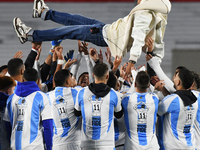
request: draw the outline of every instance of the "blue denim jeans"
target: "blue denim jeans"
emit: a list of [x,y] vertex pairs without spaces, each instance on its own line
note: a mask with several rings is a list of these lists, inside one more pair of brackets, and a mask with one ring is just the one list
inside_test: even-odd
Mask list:
[[[41,30],[34,30],[33,35],[33,41],[49,41],[63,39],[70,39],[79,40],[83,41],[90,42],[98,46],[107,47],[107,45],[105,41],[104,40],[102,33],[102,29],[105,24],[97,20],[85,17],[78,14],[63,13],[51,10],[50,10],[46,12],[45,20],[50,20],[60,24],[64,25],[63,27],[53,28],[55,29]],[[96,27],[98,31],[95,33],[91,33],[91,29],[95,28],[93,27]]]

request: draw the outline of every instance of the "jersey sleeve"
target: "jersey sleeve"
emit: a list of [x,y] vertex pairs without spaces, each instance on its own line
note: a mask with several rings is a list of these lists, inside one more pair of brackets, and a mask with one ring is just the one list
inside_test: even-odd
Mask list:
[[[121,111],[122,109],[121,103],[123,94],[119,93],[120,92],[115,92],[115,93],[116,98],[114,111],[117,112]],[[111,94],[114,94],[113,92],[115,91],[111,90]],[[115,95],[113,95],[113,96],[114,96]],[[111,97],[112,97],[112,96],[111,95]]]
[[84,89],[82,89],[82,91],[81,89],[77,95],[76,99],[75,108],[77,111],[81,111],[81,103],[83,100],[84,93]]
[[172,109],[169,109],[170,106],[173,101],[174,101],[175,97],[172,95],[168,95],[170,96],[166,96],[159,104],[158,109],[158,113],[160,116],[165,115],[163,114],[170,112],[168,111]]
[[7,100],[7,102],[5,112],[3,118],[4,121],[11,122],[12,125],[12,120],[11,120],[13,115],[12,106],[12,99],[14,95],[14,94],[10,96],[9,97]]

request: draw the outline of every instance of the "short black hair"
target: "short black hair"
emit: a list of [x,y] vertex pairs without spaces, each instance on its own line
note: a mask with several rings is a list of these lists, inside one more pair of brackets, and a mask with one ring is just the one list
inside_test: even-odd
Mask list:
[[20,70],[23,64],[23,63],[22,59],[18,58],[13,58],[9,60],[7,65],[8,71],[8,72],[10,75],[11,76],[16,76],[20,74]]
[[194,77],[194,81],[197,88],[198,90],[200,87],[200,74],[196,73],[198,72],[192,71],[191,71]]
[[80,74],[78,78],[77,82],[78,84],[81,77],[82,76],[86,74],[90,74],[88,72],[84,72]]
[[107,64],[103,63],[99,63],[95,65],[93,69],[93,72],[95,76],[99,79],[101,79],[103,76],[104,78],[104,76],[108,71],[109,70]]
[[178,71],[179,74],[178,75],[182,83],[182,85],[185,89],[189,89],[192,85],[194,81],[194,77],[191,71],[184,67],[178,67],[179,70]]
[[63,69],[58,71],[57,71],[54,77],[54,80],[56,87],[59,86],[63,86],[65,82],[69,77],[70,75],[71,77],[70,71],[65,69]]
[[149,87],[150,82],[150,78],[148,74],[148,73],[145,72],[145,71],[141,71],[137,73],[135,83],[136,81],[136,85],[139,90],[143,92]]
[[27,81],[35,81],[35,82],[39,79],[39,75],[37,70],[33,68],[28,68],[24,71],[23,78]]
[[117,79],[114,72],[113,71],[109,71],[109,78],[107,82],[107,85],[110,87],[115,89],[117,83]]
[[0,73],[5,69],[7,68],[7,65],[2,65],[0,68]]

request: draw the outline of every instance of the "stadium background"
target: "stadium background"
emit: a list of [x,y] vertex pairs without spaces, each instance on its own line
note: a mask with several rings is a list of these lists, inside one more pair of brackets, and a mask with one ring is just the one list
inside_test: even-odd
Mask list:
[[[200,66],[199,68],[200,61],[199,57],[200,53],[200,0],[171,0],[172,4],[172,9],[168,17],[168,24],[166,30],[164,41],[165,41],[165,56],[161,65],[163,69],[170,78],[172,77],[175,68],[180,65],[186,66],[190,69],[195,71],[200,72]],[[62,26],[50,21],[45,21],[45,22],[38,18],[32,18],[32,14],[33,0],[0,0],[0,65],[7,64],[7,61],[14,56],[14,55],[18,50],[22,50],[24,54],[22,59],[25,60],[27,56],[31,49],[31,43],[29,42],[22,44],[20,43],[14,30],[12,26],[12,22],[14,17],[20,17],[26,24],[34,29],[38,29],[40,30],[58,27]],[[63,12],[76,13],[93,18],[97,19],[105,23],[111,23],[119,18],[126,16],[132,8],[136,5],[136,1],[130,0],[68,0],[45,0],[45,1],[49,7],[55,10]],[[64,54],[68,50],[73,49],[77,50],[77,41],[69,40],[65,40],[61,43],[64,48]],[[51,46],[49,42],[44,42],[42,46],[42,52],[40,58],[40,64],[44,61],[48,53]],[[141,57],[138,61],[137,66],[145,63],[145,56],[143,53]],[[85,61],[83,57],[83,62],[78,74],[86,70]],[[107,49],[98,47],[90,43],[88,47],[94,47],[98,50],[101,48],[103,52]],[[126,62],[129,58],[127,54],[127,56],[123,58],[122,64]],[[75,55],[76,57],[77,51],[76,50]],[[106,60],[104,56],[104,63]]]

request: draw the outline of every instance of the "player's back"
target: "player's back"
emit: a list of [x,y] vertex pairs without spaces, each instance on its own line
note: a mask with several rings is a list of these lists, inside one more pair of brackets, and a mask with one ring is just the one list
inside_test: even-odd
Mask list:
[[124,114],[125,122],[127,130],[126,131],[127,133],[125,139],[125,150],[134,150],[136,149],[141,150],[143,149],[148,150],[152,149],[153,150],[159,149],[158,143],[155,134],[155,126],[157,113],[158,105],[159,100],[156,94],[150,93],[138,93],[136,92],[126,97],[122,100],[122,105],[124,110]]
[[81,120],[80,118],[75,116],[74,111],[74,107],[76,100],[76,96],[77,92],[75,89],[68,87],[56,87],[55,90],[48,93],[50,99],[52,104],[52,108],[54,124],[54,128],[53,145],[53,149],[59,150],[63,148],[64,149],[80,149],[80,141],[81,139],[80,134],[81,124]]
[[[7,107],[7,111],[5,115],[4,117],[5,121],[10,121],[12,126],[11,143],[11,148],[14,149],[44,149],[43,137],[43,133],[42,120],[51,119],[52,119],[51,109],[50,107],[49,100],[45,94],[42,92],[38,91],[32,93],[25,97],[21,97],[15,94],[11,95],[8,99]],[[9,120],[6,116],[9,116]]]
[[163,99],[161,103],[159,105],[158,113],[159,115],[163,115],[163,122],[162,124],[163,134],[161,138],[163,139],[164,148],[167,150],[174,149],[194,149],[194,120],[195,122],[198,106],[197,100],[195,103],[194,103],[187,106],[184,106],[183,100],[176,94],[171,94]]
[[200,92],[198,91],[193,90],[193,92],[192,90],[193,94],[197,97],[198,107],[198,109],[196,117],[194,124],[195,136],[195,148],[198,150],[200,150],[200,142],[197,141],[200,141]]
[[99,97],[95,95],[90,91],[88,87],[87,87],[82,90],[79,93],[77,97],[78,103],[76,106],[76,109],[79,110],[78,106],[79,107],[81,108],[82,118],[83,119],[82,126],[82,138],[81,147],[86,148],[109,148],[113,149],[115,147],[114,142],[114,111],[118,112],[119,111],[121,110],[121,94],[111,89],[109,93],[102,97]]

